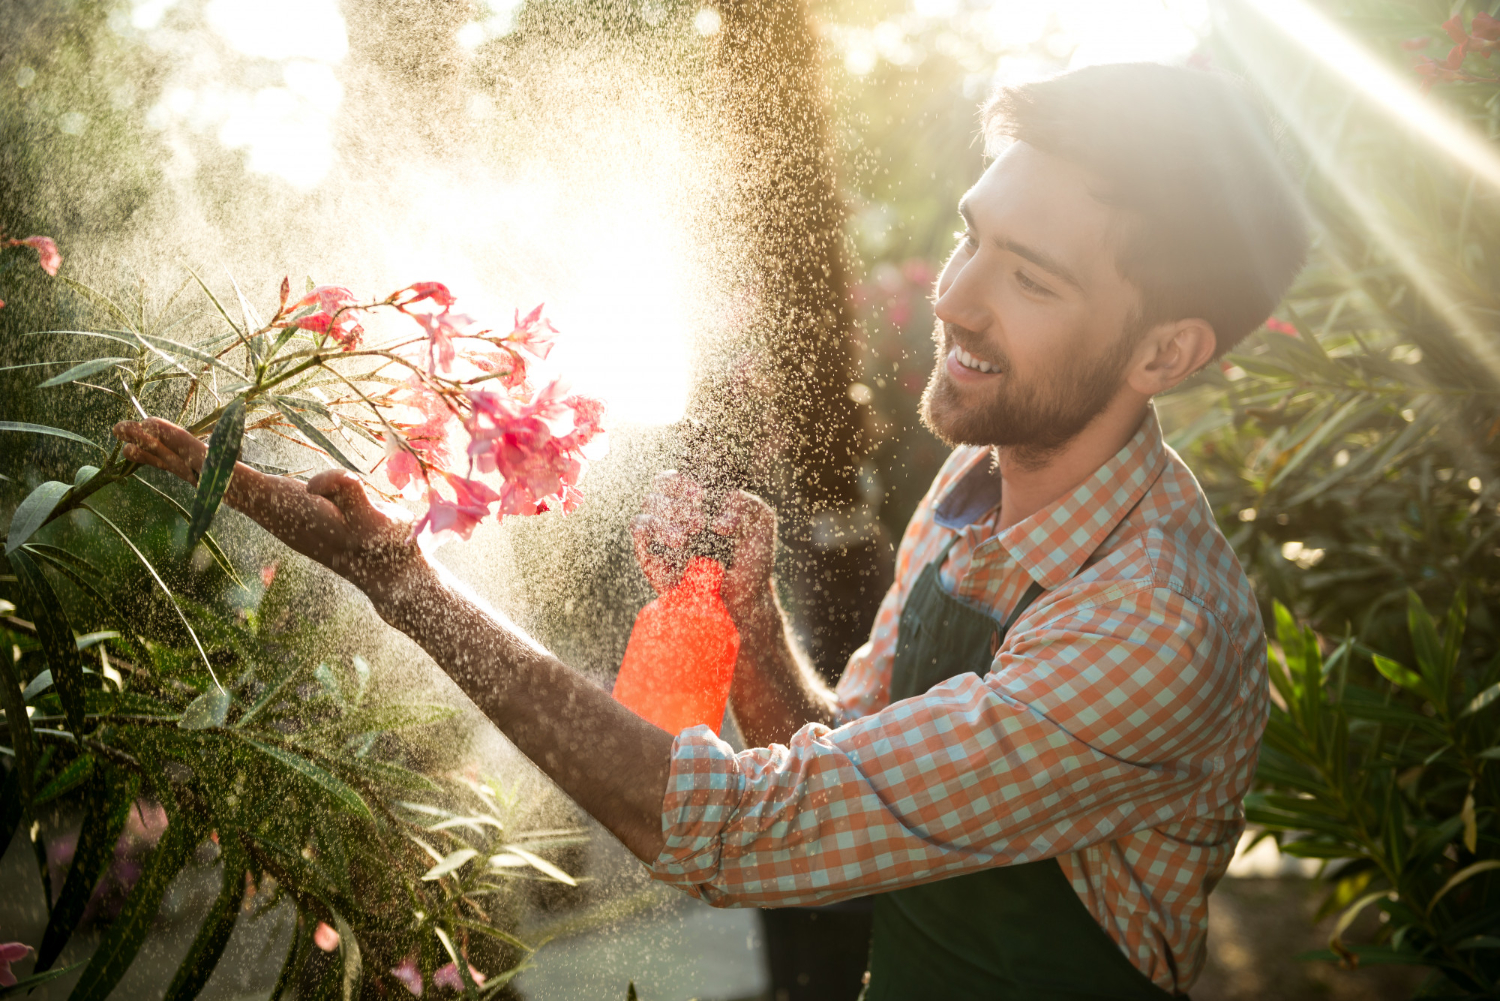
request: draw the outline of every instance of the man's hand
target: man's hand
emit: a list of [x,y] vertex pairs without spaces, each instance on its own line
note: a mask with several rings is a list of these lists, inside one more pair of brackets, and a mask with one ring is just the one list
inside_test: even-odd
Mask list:
[[658,594],[677,585],[685,565],[683,550],[693,536],[705,527],[734,541],[734,555],[720,592],[742,640],[729,700],[738,726],[748,743],[761,745],[786,741],[807,722],[835,723],[835,697],[802,660],[789,632],[771,581],[776,537],[774,512],[763,500],[740,490],[729,495],[710,525],[704,508],[702,487],[676,471],[658,474],[639,514],[632,520],[631,529],[638,563]]
[[657,475],[639,513],[630,524],[638,563],[659,595],[676,587],[687,561],[683,551],[690,539],[705,527],[733,541],[733,558],[721,588],[721,598],[741,631],[753,619],[764,616],[772,599],[771,578],[776,536],[774,511],[762,500],[741,490],[728,494],[711,524],[707,524],[702,487],[681,473],[669,471]]
[[[312,477],[305,485],[291,478],[264,474],[242,463],[237,463],[224,501],[247,515],[294,550],[325,565],[366,592],[378,608],[414,578],[426,577],[430,569],[411,537],[411,516],[398,507],[371,500],[357,477],[344,470],[327,470]],[[195,484],[208,447],[188,431],[159,417],[140,422],[128,421],[114,425],[114,435],[125,444],[121,452],[127,460],[157,467]]]

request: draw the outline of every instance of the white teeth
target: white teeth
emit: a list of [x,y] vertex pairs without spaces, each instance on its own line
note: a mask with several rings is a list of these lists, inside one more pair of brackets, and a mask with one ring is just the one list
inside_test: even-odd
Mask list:
[[999,366],[979,360],[960,347],[955,347],[956,357],[960,364],[964,367],[984,373],[995,373],[1000,371]]

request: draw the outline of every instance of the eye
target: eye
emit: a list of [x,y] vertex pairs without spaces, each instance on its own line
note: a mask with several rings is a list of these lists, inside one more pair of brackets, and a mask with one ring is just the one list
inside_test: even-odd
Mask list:
[[958,241],[963,248],[973,250],[976,246],[976,242],[970,232],[966,230],[958,230],[953,233],[954,239]]
[[1021,270],[1016,270],[1015,275],[1016,279],[1023,289],[1034,294],[1047,295],[1049,296],[1054,294],[1050,289],[1032,280]]

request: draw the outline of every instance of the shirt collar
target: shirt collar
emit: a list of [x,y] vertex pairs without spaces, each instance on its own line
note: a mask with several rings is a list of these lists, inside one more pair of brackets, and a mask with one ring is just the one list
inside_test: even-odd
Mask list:
[[[1150,409],[1132,438],[1078,487],[1025,520],[997,534],[994,539],[1024,567],[1033,580],[1050,589],[1073,577],[1162,473],[1167,456],[1154,407]],[[935,504],[934,523],[958,532],[979,520],[1000,502],[1002,481],[988,450],[982,450]]]

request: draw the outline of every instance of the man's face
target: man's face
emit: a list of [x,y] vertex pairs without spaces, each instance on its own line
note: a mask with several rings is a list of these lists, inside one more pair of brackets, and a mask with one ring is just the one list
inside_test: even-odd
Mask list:
[[949,444],[1004,445],[1024,461],[1039,463],[1082,431],[1117,394],[1136,343],[1137,291],[1116,270],[1114,251],[1120,220],[1118,212],[1093,198],[1089,174],[1019,141],[995,161],[959,204],[967,228],[939,278],[935,303],[937,363],[923,397],[922,416],[928,427]]

